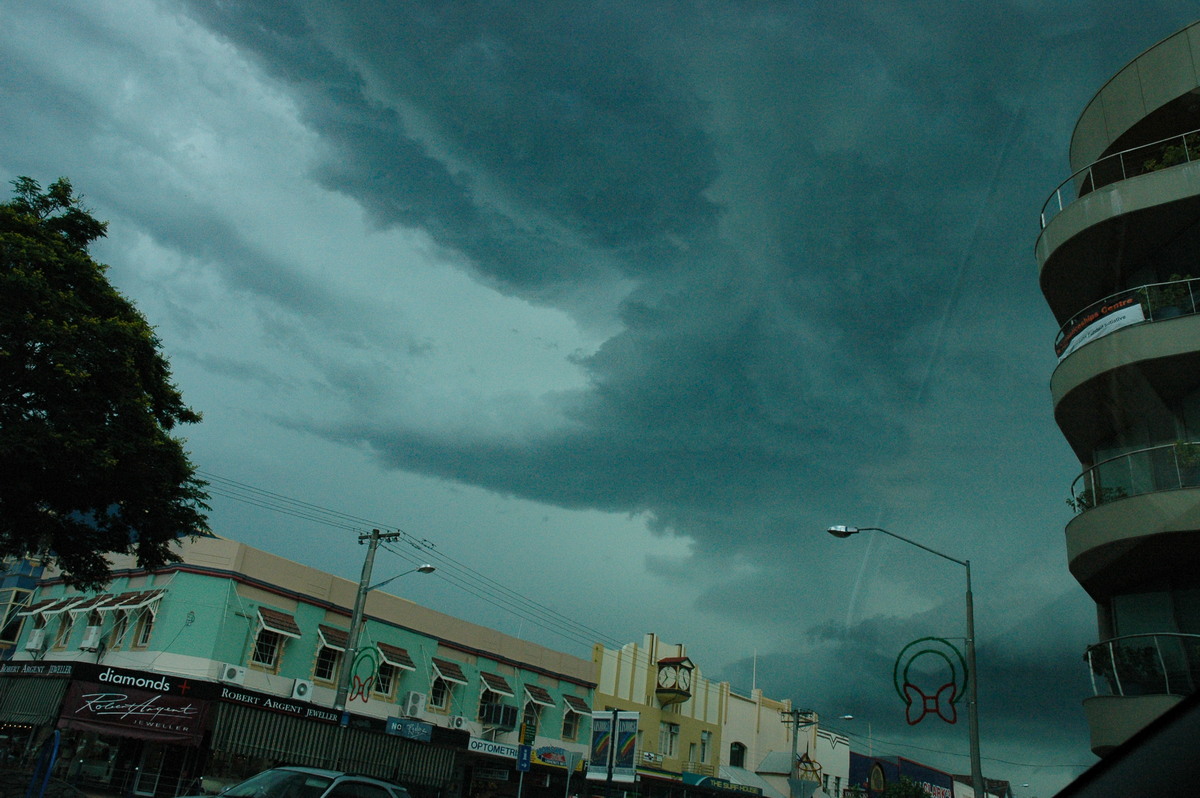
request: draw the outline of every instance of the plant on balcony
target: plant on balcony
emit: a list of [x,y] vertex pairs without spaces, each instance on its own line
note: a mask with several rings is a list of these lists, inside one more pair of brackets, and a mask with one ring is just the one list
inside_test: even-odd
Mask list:
[[1192,275],[1172,274],[1166,283],[1152,285],[1147,288],[1147,299],[1148,309],[1152,317],[1166,317],[1185,314],[1192,311],[1189,284]]
[[1066,503],[1077,513],[1081,513],[1098,505],[1129,496],[1124,487],[1106,487],[1100,489],[1098,500],[1096,495],[1090,488],[1086,488],[1078,493],[1066,499]]
[[1178,139],[1174,143],[1164,146],[1156,156],[1145,160],[1142,165],[1145,172],[1157,171],[1163,169],[1193,160],[1200,151],[1200,133],[1193,133]]
[[1112,646],[1103,644],[1091,648],[1089,658],[1093,672],[1107,680],[1115,695],[1138,695],[1160,693],[1167,689],[1164,677],[1154,646],[1135,646],[1118,643]]

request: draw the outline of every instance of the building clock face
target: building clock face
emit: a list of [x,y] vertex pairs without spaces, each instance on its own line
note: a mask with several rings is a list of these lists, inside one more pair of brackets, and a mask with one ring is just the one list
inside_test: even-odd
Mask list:
[[674,667],[664,667],[660,669],[658,676],[658,685],[663,688],[672,688],[676,686],[677,675]]
[[679,670],[678,683],[680,689],[686,691],[690,690],[691,673],[688,669],[684,668]]

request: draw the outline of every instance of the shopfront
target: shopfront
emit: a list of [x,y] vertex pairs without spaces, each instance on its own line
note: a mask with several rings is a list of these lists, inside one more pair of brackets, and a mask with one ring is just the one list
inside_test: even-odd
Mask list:
[[25,662],[0,664],[0,735],[0,756],[29,760],[55,729],[62,731],[55,775],[79,787],[99,793],[150,798],[215,791],[269,767],[284,764],[336,767],[392,780],[408,786],[415,798],[431,798],[457,792],[462,775],[458,755],[466,749],[468,734],[412,721],[396,723],[356,716],[344,728],[331,710],[304,702],[212,682],[80,662],[48,663]]

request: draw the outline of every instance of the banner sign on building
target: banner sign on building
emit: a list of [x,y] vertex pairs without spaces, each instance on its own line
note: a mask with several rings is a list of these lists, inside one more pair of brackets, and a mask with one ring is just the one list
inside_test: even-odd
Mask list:
[[432,738],[433,724],[411,719],[392,716],[387,719],[386,733],[406,738],[425,742],[429,742]]
[[209,705],[209,701],[171,693],[176,680],[164,675],[150,674],[134,677],[112,673],[106,682],[74,681],[68,689],[59,722],[60,727],[192,745],[198,745],[203,737]]
[[639,713],[626,711],[592,712],[592,735],[587,778],[593,780],[608,780],[631,783],[636,781],[636,767],[635,758]]
[[685,771],[682,775],[683,785],[698,786],[749,795],[759,796],[763,794],[762,789],[754,786],[740,784],[724,779]]
[[1097,308],[1077,321],[1056,343],[1056,352],[1060,361],[1084,344],[1102,337],[1126,326],[1146,321],[1144,309],[1136,296],[1127,296]]

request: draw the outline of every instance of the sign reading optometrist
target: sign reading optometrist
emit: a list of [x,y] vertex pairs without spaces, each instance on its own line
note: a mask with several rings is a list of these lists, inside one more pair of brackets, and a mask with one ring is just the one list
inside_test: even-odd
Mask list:
[[635,711],[604,711],[592,713],[592,734],[587,779],[629,783],[637,781],[635,758],[639,713]]

